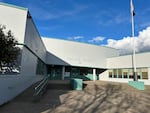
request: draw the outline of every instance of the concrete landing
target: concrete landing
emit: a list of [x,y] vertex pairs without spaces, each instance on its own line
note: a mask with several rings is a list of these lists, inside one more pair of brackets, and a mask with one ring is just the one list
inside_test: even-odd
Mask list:
[[49,79],[47,88],[50,89],[62,89],[62,90],[66,89],[71,90],[70,84],[70,80],[50,80]]

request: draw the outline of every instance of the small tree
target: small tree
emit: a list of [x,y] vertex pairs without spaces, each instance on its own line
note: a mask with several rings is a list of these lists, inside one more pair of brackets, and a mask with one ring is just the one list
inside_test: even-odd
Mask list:
[[6,27],[4,25],[0,25],[0,71],[1,73],[5,73],[5,72],[9,71],[9,72],[13,70],[15,66],[14,65],[17,60],[18,54],[19,56],[20,48],[18,47],[16,47],[17,42],[14,37],[11,31],[10,30],[6,31]]

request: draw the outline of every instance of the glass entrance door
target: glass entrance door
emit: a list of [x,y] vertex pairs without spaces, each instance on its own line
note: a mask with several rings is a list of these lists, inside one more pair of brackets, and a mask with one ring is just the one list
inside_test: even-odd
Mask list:
[[49,76],[50,75],[49,79],[52,80],[61,80],[62,78],[62,66],[49,66],[48,71]]

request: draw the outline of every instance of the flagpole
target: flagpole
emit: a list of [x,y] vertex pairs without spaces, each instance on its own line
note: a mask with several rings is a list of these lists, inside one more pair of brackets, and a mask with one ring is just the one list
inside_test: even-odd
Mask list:
[[133,59],[132,57],[133,61],[133,69],[134,67],[133,73],[134,81],[137,81],[136,66],[135,53],[135,41],[134,28],[134,8],[132,0],[131,1],[131,5],[130,3],[131,7],[131,15],[132,29],[132,33],[133,47]]

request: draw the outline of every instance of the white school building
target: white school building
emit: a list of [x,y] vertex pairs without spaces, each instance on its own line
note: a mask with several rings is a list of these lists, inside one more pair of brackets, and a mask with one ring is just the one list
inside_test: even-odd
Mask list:
[[[0,3],[0,24],[6,26],[6,29],[11,30],[13,34],[21,45],[18,46],[21,48],[20,72],[16,74],[10,75],[9,74],[5,75],[0,74],[0,105],[10,100],[19,94],[27,88],[33,84],[40,80],[45,76],[49,75],[49,79],[56,80],[63,80],[73,78],[80,78],[84,80],[100,80],[107,81],[122,82],[126,83],[133,80],[133,74],[132,55],[128,55],[120,56],[117,49],[101,46],[84,43],[77,42],[52,38],[41,37],[36,26],[28,9],[10,4]],[[140,53],[136,54],[136,62],[138,81],[143,81],[145,85],[150,85],[150,51],[145,53]]]

